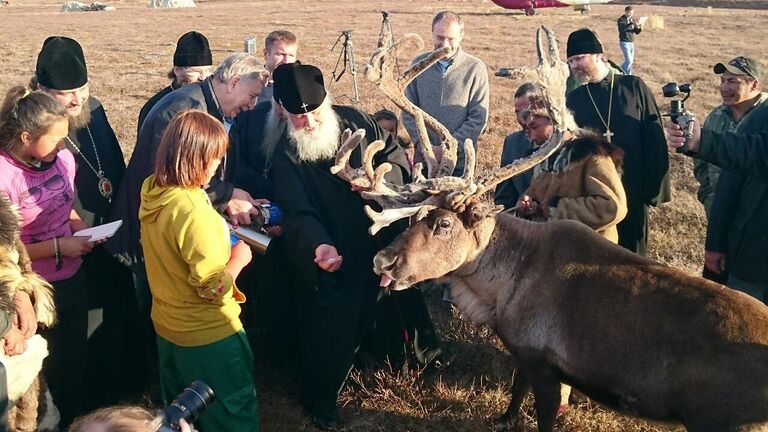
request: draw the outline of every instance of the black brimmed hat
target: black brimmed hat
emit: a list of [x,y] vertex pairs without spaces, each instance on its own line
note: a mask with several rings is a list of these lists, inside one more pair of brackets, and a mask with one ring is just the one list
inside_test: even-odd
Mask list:
[[764,74],[764,68],[761,62],[752,58],[740,56],[731,60],[727,63],[717,63],[714,67],[714,74],[721,74],[726,71],[738,75],[747,75],[762,83]]
[[69,90],[82,87],[88,82],[87,69],[82,48],[78,42],[68,37],[53,36],[46,39],[38,56],[35,74],[38,83],[46,88],[58,90]]
[[173,60],[173,65],[180,67],[209,66],[213,65],[212,56],[207,38],[201,33],[194,31],[190,31],[181,36],[178,40]]
[[274,99],[279,103],[289,112],[293,114],[304,114],[315,110],[323,103],[327,94],[322,73],[316,66],[293,63],[288,63],[277,66],[272,76],[274,83]]
[[597,36],[591,29],[586,28],[582,28],[571,33],[568,38],[567,45],[567,57],[569,58],[576,55],[587,54],[600,54],[604,53],[602,45]]

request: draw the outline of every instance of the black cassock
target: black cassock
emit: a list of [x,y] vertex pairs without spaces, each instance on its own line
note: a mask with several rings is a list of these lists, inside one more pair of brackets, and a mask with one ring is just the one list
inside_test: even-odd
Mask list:
[[[116,403],[131,394],[140,394],[146,373],[137,354],[137,340],[135,328],[136,313],[131,307],[134,294],[132,277],[129,270],[108,253],[100,244],[83,257],[82,269],[88,285],[88,303],[81,306],[93,308],[103,307],[103,323],[88,340],[84,385],[83,407],[88,410]],[[70,147],[77,163],[75,182],[77,212],[90,226],[104,223],[111,209],[112,201],[99,192],[99,178],[95,171],[101,170],[113,187],[112,194],[113,199],[125,173],[125,164],[122,151],[102,105],[96,98],[90,97],[88,107],[91,111],[91,119],[87,126],[71,132],[69,136],[75,148]],[[113,374],[116,367],[122,374]]]
[[602,81],[578,87],[567,96],[567,105],[573,111],[575,120],[578,126],[595,130],[601,134],[607,132],[604,122],[609,123],[612,134],[611,142],[624,149],[623,171],[622,180],[627,197],[628,211],[626,218],[618,224],[619,245],[645,256],[647,252],[647,206],[670,201],[668,152],[659,110],[651,91],[639,77],[615,74],[610,122],[608,110],[610,102],[612,71]]
[[[338,393],[353,363],[355,351],[366,336],[370,336],[377,312],[377,299],[381,293],[372,263],[374,254],[386,245],[399,231],[397,227],[384,230],[374,237],[367,231],[372,222],[363,211],[365,203],[358,193],[351,191],[350,184],[329,172],[334,160],[300,162],[293,147],[284,135],[275,148],[273,174],[276,202],[285,210],[284,236],[290,263],[298,280],[300,318],[304,321],[302,341],[303,345],[301,364],[305,407],[314,414],[334,413]],[[332,106],[341,121],[341,130],[365,128],[366,132],[365,144],[380,139],[386,142],[386,148],[376,155],[374,166],[388,161],[394,167],[386,177],[388,182],[401,184],[409,179],[408,163],[404,152],[370,116],[351,107]],[[425,345],[437,343],[423,300],[417,290],[407,290],[405,297],[397,296],[402,315],[414,320],[417,334]],[[343,258],[341,269],[334,273],[324,272],[314,262],[314,249],[321,244],[332,244]],[[350,158],[352,166],[361,166],[361,152],[359,147]]]

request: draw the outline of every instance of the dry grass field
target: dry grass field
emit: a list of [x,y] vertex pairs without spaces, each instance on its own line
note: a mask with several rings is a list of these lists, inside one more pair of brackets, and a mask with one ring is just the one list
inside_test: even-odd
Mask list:
[[[0,8],[0,52],[4,65],[0,70],[0,90],[29,81],[41,43],[48,35],[69,35],[82,42],[88,63],[92,93],[102,101],[128,159],[134,146],[137,112],[148,97],[167,84],[165,75],[171,65],[175,41],[182,33],[194,29],[208,35],[216,62],[242,47],[246,36],[261,38],[271,29],[288,28],[300,36],[300,60],[322,67],[328,82],[338,55],[330,50],[341,29],[351,29],[359,67],[365,62],[374,47],[379,30],[382,8],[390,11],[395,36],[414,31],[429,41],[431,17],[439,10],[452,9],[464,15],[466,26],[465,50],[485,60],[491,74],[498,68],[530,64],[534,61],[533,38],[535,29],[542,24],[552,27],[563,44],[569,32],[586,25],[599,32],[609,57],[621,63],[615,20],[623,12],[623,5],[595,6],[591,15],[583,16],[568,9],[544,10],[534,17],[498,8],[488,0],[360,1],[256,1],[220,0],[200,1],[195,9],[148,10],[143,0],[113,0],[116,11],[60,14],[58,0],[10,0],[11,5]],[[500,414],[506,406],[513,363],[487,328],[476,329],[439,303],[438,293],[428,292],[431,308],[454,363],[439,373],[401,374],[396,370],[354,371],[342,398],[344,406],[341,412],[348,431],[480,431],[490,429],[487,419]],[[767,61],[764,45],[768,15],[764,1],[734,0],[666,0],[636,4],[637,14],[662,16],[665,28],[644,31],[637,39],[636,71],[656,93],[658,103],[665,109],[669,102],[661,97],[661,86],[668,81],[689,82],[695,87],[688,106],[702,117],[718,103],[717,78],[712,72],[713,64],[743,54]],[[691,159],[671,155],[674,201],[652,212],[651,257],[694,274],[703,262],[704,213],[696,198]],[[291,370],[275,368],[260,355],[257,362],[262,431],[313,430],[295,401],[299,390]],[[491,75],[491,121],[479,144],[481,171],[493,168],[498,162],[503,137],[517,128],[513,113],[512,95],[520,82]],[[582,431],[668,431],[676,428],[621,417],[586,404],[566,413],[557,430]],[[361,94],[360,107],[371,112],[392,105],[359,75]],[[342,95],[352,93],[349,74],[330,87],[339,102],[349,102]],[[535,420],[529,418],[527,424],[532,429]]]

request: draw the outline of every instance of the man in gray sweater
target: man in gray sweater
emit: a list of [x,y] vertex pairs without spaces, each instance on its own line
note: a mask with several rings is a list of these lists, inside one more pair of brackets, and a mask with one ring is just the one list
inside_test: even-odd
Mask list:
[[[448,46],[453,49],[452,54],[427,69],[406,88],[405,96],[417,106],[444,125],[458,142],[458,161],[453,175],[461,175],[464,169],[465,159],[463,145],[465,139],[470,138],[477,150],[477,139],[485,128],[488,120],[489,94],[488,74],[485,64],[477,58],[468,54],[460,48],[460,44],[464,35],[464,25],[460,15],[450,11],[444,11],[437,14],[432,21],[432,32],[435,50]],[[405,127],[414,143],[418,143],[419,139],[414,118],[403,112],[402,120]],[[430,129],[429,138],[432,146],[441,146],[441,139]],[[413,60],[415,64],[430,53],[422,53]],[[436,155],[443,154],[437,149]]]

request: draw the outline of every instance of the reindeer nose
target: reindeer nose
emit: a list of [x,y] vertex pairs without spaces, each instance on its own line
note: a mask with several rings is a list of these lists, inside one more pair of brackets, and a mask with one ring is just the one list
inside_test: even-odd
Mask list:
[[397,256],[386,253],[385,251],[380,251],[374,258],[374,271],[378,274],[385,272],[389,273],[394,267],[397,262]]

